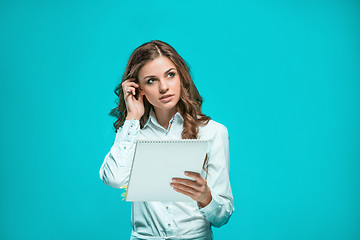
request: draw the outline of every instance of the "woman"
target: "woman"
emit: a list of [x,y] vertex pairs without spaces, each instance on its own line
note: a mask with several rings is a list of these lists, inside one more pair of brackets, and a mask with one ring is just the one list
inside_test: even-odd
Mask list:
[[193,181],[175,177],[170,185],[177,191],[192,198],[195,202],[132,202],[132,230],[131,239],[213,239],[211,226],[219,227],[227,223],[234,210],[233,198],[229,180],[229,151],[228,132],[225,126],[212,120],[201,112],[202,99],[190,76],[190,70],[186,63],[170,45],[161,41],[155,40],[137,47],[130,57],[120,85],[114,91],[119,98],[118,106],[112,110],[110,114],[117,117],[117,121],[113,124],[117,132],[114,144],[105,158],[100,170],[100,177],[106,185],[116,188],[121,188],[127,186],[135,147],[136,140],[151,139],[204,139],[209,140],[208,156],[201,173],[188,172],[184,173],[196,181]]

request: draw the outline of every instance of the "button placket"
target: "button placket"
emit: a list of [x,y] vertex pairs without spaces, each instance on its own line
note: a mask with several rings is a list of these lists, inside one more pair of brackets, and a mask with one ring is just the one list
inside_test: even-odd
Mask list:
[[168,234],[172,233],[173,230],[172,229],[173,224],[172,224],[174,220],[172,214],[171,207],[169,207],[169,203],[168,202],[164,202],[164,207],[167,214],[165,215],[167,215],[166,219],[167,223],[166,225],[168,229],[168,231],[167,229]]
[[167,131],[166,131],[165,135],[169,135],[168,134],[170,130],[175,117],[175,114],[170,121],[170,124]]

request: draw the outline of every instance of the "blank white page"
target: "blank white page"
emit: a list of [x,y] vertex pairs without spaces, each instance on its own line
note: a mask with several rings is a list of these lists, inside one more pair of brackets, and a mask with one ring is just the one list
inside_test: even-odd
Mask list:
[[204,140],[190,139],[184,139],[180,140],[138,140],[136,144],[135,152],[126,195],[126,201],[178,201],[182,202],[194,200],[187,196],[174,190],[170,185],[173,177],[192,179],[184,174],[185,171],[190,171],[200,173],[202,169],[205,158],[208,145],[208,141]]

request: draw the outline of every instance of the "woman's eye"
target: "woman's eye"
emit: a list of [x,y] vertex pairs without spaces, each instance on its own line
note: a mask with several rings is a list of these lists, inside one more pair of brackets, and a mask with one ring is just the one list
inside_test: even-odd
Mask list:
[[174,77],[175,75],[176,74],[172,72],[168,73],[173,75],[171,76]]
[[148,80],[147,83],[147,84],[151,84],[152,83],[154,79],[153,80],[152,78]]

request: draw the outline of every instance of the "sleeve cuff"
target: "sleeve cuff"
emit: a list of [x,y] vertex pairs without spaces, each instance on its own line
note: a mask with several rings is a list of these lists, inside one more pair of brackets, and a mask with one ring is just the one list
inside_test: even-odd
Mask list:
[[131,120],[125,120],[123,125],[122,128],[122,135],[121,139],[124,141],[131,142],[135,142],[136,140],[136,136],[140,129],[140,121],[135,119]]
[[220,204],[219,203],[218,196],[212,192],[212,199],[210,203],[206,206],[202,208],[199,207],[199,211],[208,219],[214,212],[218,212],[220,208],[221,210],[222,205]]

